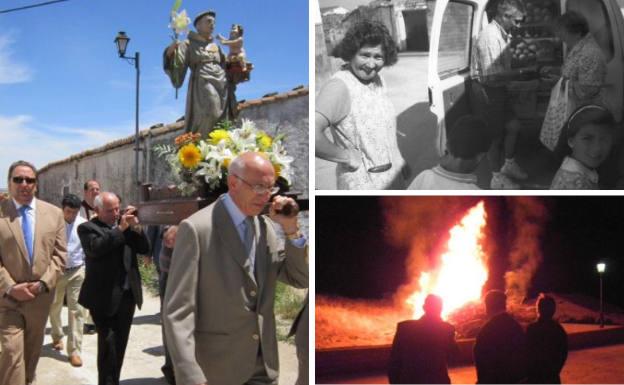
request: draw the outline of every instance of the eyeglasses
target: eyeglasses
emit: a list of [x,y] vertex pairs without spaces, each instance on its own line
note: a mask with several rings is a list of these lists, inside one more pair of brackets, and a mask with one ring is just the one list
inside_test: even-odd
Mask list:
[[278,192],[279,191],[279,187],[275,186],[268,187],[264,185],[258,184],[254,185],[248,182],[239,176],[235,174],[232,174],[232,175],[251,187],[254,192],[255,193],[260,195],[263,194],[269,193],[272,195]]
[[25,181],[28,185],[34,184],[36,181],[36,179],[35,178],[23,177],[12,177],[12,179],[13,183],[17,184],[21,184]]

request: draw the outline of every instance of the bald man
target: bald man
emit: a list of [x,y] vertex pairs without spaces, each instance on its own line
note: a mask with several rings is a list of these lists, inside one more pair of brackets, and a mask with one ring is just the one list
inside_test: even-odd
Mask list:
[[[275,291],[277,280],[302,289],[308,286],[307,241],[299,230],[296,216],[287,216],[277,213],[287,204],[294,204],[291,198],[277,196],[270,204],[268,216],[260,215],[277,189],[275,185],[276,176],[272,164],[260,154],[249,152],[241,155],[231,162],[227,180],[229,190],[214,203],[199,211],[181,223],[178,229],[170,268],[164,306],[164,322],[167,345],[174,364],[177,385],[217,384],[223,385],[258,384],[277,384],[278,370],[278,357],[274,310]],[[286,236],[285,249],[280,248],[275,228],[281,228]]]
[[142,301],[142,291],[137,259],[137,253],[144,254],[149,253],[149,241],[138,225],[135,209],[130,205],[122,214],[119,199],[114,193],[103,192],[94,199],[95,209],[97,216],[79,226],[78,233],[85,255],[86,274],[79,297],[79,303],[90,311],[96,326],[98,337],[98,355],[97,360],[99,385],[118,385],[133,316],[136,306],[141,307]]

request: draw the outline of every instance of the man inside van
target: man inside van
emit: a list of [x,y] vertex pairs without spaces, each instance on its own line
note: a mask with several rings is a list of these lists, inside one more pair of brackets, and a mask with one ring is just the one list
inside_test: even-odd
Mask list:
[[[527,179],[527,175],[518,165],[514,159],[516,142],[521,125],[507,122],[506,116],[513,116],[507,97],[506,83],[522,72],[511,68],[512,59],[511,44],[511,31],[522,23],[525,17],[525,10],[521,0],[501,0],[498,5],[493,20],[481,31],[476,40],[471,67],[471,73],[473,80],[473,111],[487,121],[493,140],[488,156],[493,171],[500,167],[500,149],[503,145],[505,161],[500,170],[500,174],[518,180]],[[498,182],[509,178],[498,178],[496,172],[491,183],[491,187],[497,189],[518,186],[505,186]]]

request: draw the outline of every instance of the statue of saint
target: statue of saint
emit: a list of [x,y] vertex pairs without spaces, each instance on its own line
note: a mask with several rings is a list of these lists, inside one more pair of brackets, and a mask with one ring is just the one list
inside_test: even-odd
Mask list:
[[210,132],[219,120],[228,117],[229,88],[226,73],[226,58],[220,47],[215,43],[212,35],[215,27],[216,14],[212,11],[206,11],[199,14],[194,20],[193,24],[197,32],[192,31],[188,33],[188,38],[182,42],[176,41],[166,48],[163,56],[164,62],[164,69],[176,89],[182,86],[188,67],[191,71],[187,95],[185,116],[186,132],[198,132],[204,137]]

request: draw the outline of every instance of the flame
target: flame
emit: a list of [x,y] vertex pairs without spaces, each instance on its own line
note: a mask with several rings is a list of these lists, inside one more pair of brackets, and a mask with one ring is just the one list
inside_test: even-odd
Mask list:
[[422,306],[427,295],[432,294],[439,295],[443,300],[444,305],[442,317],[446,319],[450,314],[471,302],[480,300],[482,289],[488,277],[486,258],[481,245],[486,219],[484,202],[480,202],[471,208],[461,221],[450,230],[450,237],[447,245],[447,249],[441,256],[439,266],[432,271],[420,273],[419,285],[421,290],[412,294],[406,301],[414,310],[413,317],[418,319],[423,313]]

